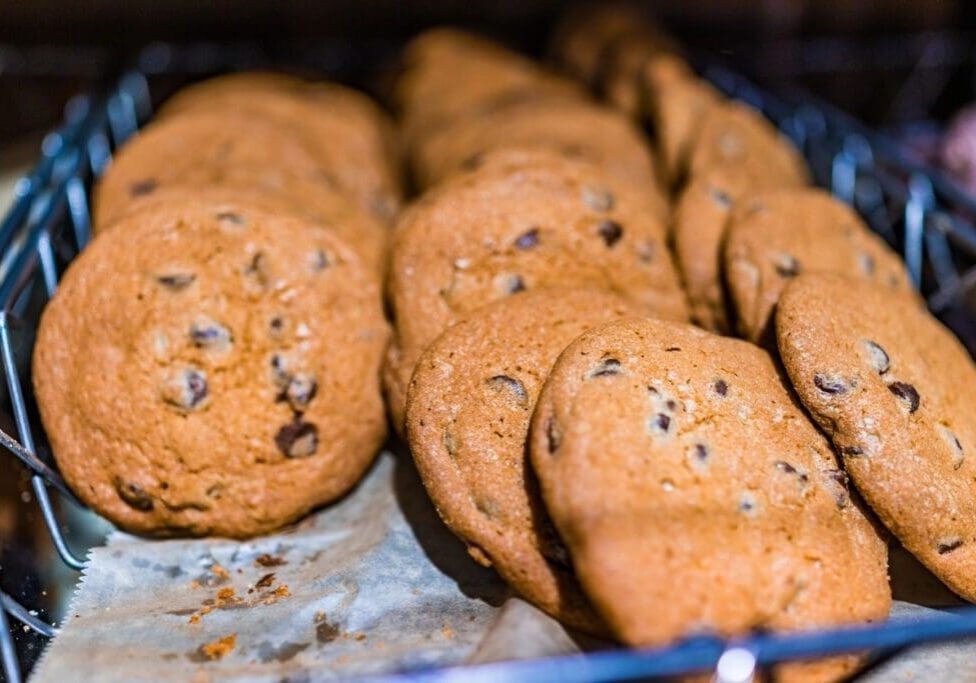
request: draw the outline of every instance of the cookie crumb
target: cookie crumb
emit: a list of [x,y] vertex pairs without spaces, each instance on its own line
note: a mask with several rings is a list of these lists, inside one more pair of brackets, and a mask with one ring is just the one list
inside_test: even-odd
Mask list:
[[211,660],[217,660],[221,659],[235,649],[236,645],[236,632],[229,635],[206,644],[202,645],[200,649],[201,653]]

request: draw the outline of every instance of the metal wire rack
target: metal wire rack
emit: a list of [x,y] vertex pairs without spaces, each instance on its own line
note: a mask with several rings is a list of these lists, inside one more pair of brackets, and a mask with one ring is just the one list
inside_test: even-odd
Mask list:
[[[86,564],[66,540],[50,494],[52,490],[71,504],[80,505],[52,465],[40,427],[28,380],[30,351],[41,309],[57,287],[60,270],[88,243],[90,234],[89,191],[92,181],[108,166],[113,151],[134,133],[152,114],[147,74],[166,69],[175,54],[163,45],[144,50],[139,68],[123,74],[105,94],[80,96],[67,104],[63,125],[44,139],[38,165],[18,182],[12,207],[0,224],[0,354],[9,408],[17,433],[16,439],[0,431],[0,444],[17,461],[6,465],[28,469],[32,488],[57,553],[67,566],[78,571]],[[833,108],[797,91],[775,98],[729,68],[711,66],[703,70],[706,76],[732,97],[746,101],[768,116],[803,151],[817,182],[856,208],[874,229],[900,251],[933,312],[954,329],[972,353],[976,348],[976,296],[971,300],[976,281],[976,201],[935,171],[909,161],[889,142]],[[976,607],[967,607],[924,619],[893,619],[881,624],[791,634],[759,635],[728,641],[713,637],[694,637],[662,650],[596,652],[586,656],[494,664],[464,669],[465,680],[517,680],[612,681],[713,670],[720,681],[749,680],[757,668],[783,661],[862,651],[890,653],[911,645],[976,636]],[[8,683],[22,680],[10,625],[12,620],[44,637],[56,637],[57,629],[0,591],[0,662]],[[384,680],[434,681],[452,679],[459,671],[444,669],[404,674]]]

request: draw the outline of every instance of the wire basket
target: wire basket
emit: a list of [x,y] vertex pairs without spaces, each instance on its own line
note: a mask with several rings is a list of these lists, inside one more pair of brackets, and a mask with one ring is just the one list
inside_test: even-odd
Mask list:
[[[53,466],[28,381],[30,352],[41,310],[56,288],[63,268],[88,243],[90,235],[89,191],[92,183],[110,163],[112,154],[152,115],[147,75],[163,69],[175,59],[172,47],[154,45],[143,52],[141,68],[124,73],[104,94],[79,96],[67,104],[63,125],[44,139],[38,164],[16,186],[14,203],[0,225],[0,361],[3,367],[6,397],[18,438],[0,432],[0,443],[14,460],[5,466],[27,468],[32,488],[57,554],[70,569],[81,570],[86,562],[68,543],[51,497],[52,490],[73,505],[80,505]],[[704,75],[731,97],[747,102],[769,117],[802,150],[817,183],[857,209],[869,225],[903,255],[913,280],[925,296],[931,310],[946,322],[973,353],[976,349],[976,298],[972,298],[976,281],[976,202],[936,171],[909,161],[889,142],[842,113],[799,91],[774,97],[730,69],[718,65],[703,68]],[[757,634],[729,641],[707,636],[689,638],[673,646],[655,650],[617,650],[570,657],[503,663],[464,668],[465,680],[516,680],[611,681],[713,670],[720,681],[749,680],[756,669],[781,661],[863,651],[889,655],[914,644],[976,636],[976,607],[966,607],[924,619],[893,619],[881,624],[789,634]],[[8,683],[21,681],[16,648],[11,633],[12,621],[47,638],[56,637],[57,629],[0,591],[0,659]],[[452,677],[451,668],[396,675],[386,680],[434,681]]]

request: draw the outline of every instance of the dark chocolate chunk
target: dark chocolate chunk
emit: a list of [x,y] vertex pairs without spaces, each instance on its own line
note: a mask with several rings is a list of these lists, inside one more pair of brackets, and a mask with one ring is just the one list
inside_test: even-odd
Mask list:
[[293,421],[281,427],[274,437],[275,443],[280,451],[287,457],[307,457],[312,455],[317,451],[318,431],[316,424],[302,421],[297,415]]
[[582,199],[584,204],[593,211],[604,212],[611,210],[613,208],[615,201],[613,194],[605,188],[593,186],[583,186],[581,193]]
[[706,445],[702,443],[696,443],[694,446],[694,454],[695,458],[699,463],[703,463],[707,461],[709,457],[709,451]]
[[664,413],[658,413],[651,421],[652,428],[657,431],[668,433],[672,420],[670,416]]
[[890,360],[888,355],[884,349],[878,344],[870,340],[863,340],[863,344],[868,354],[870,365],[880,374],[885,374],[890,368]]
[[200,371],[193,368],[187,368],[171,374],[163,380],[161,387],[161,394],[164,401],[177,408],[184,410],[191,410],[199,406],[208,397],[208,387],[205,375]]
[[894,382],[888,385],[889,390],[903,402],[908,407],[909,413],[913,413],[918,409],[920,402],[920,397],[916,389],[910,384],[902,382]]
[[805,484],[808,480],[808,474],[799,471],[795,466],[785,461],[777,461],[774,465],[776,469],[790,475],[796,475],[801,484]]
[[943,541],[938,544],[937,548],[938,554],[943,555],[949,553],[961,547],[964,543],[963,539],[956,538]]
[[195,320],[191,325],[189,331],[189,335],[195,346],[199,348],[222,349],[226,349],[233,341],[232,335],[224,326],[209,318],[201,317]]
[[728,384],[723,379],[717,379],[713,384],[713,388],[716,393],[721,396],[726,396],[728,392]]
[[590,377],[598,377],[616,375],[621,372],[621,365],[620,361],[614,358],[605,358],[590,372]]
[[152,496],[141,487],[140,485],[130,481],[126,481],[117,476],[114,479],[114,485],[119,496],[129,506],[139,511],[148,512],[154,508],[154,502]]
[[822,471],[823,482],[827,490],[831,492],[834,497],[838,509],[843,509],[850,503],[848,484],[848,476],[844,471],[837,469],[828,469]]
[[612,247],[623,237],[623,228],[618,222],[611,220],[603,220],[598,227],[598,233],[602,238],[607,247]]
[[486,380],[489,385],[498,388],[504,388],[515,395],[519,403],[525,404],[528,400],[528,396],[523,384],[518,380],[506,375],[497,375]]
[[514,294],[525,290],[526,288],[524,281],[520,275],[515,274],[508,277],[505,284],[506,292],[510,294]]
[[332,260],[329,255],[323,249],[318,249],[312,254],[311,261],[311,266],[314,271],[323,271],[332,265]]
[[173,273],[169,274],[156,275],[156,281],[160,284],[172,290],[177,291],[183,290],[194,282],[196,277],[194,273]]
[[284,330],[285,324],[284,318],[280,316],[274,316],[269,322],[269,328],[271,336],[276,337],[280,336]]
[[537,227],[533,227],[518,237],[514,243],[516,248],[520,250],[528,250],[538,245],[539,241],[539,230]]
[[781,277],[796,277],[800,272],[800,263],[793,255],[782,253],[774,256],[773,258],[776,271]]
[[150,194],[158,187],[158,183],[153,179],[145,179],[131,184],[129,187],[129,192],[132,197],[144,196]]
[[814,375],[814,384],[823,393],[834,395],[843,394],[850,390],[847,384],[843,379],[833,375],[819,374]]

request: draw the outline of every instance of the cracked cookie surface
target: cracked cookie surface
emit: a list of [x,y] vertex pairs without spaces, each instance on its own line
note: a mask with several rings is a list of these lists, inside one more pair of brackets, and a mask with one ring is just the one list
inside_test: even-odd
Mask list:
[[377,369],[389,332],[382,315],[377,278],[351,249],[327,229],[250,207],[187,199],[133,214],[95,239],[68,269],[54,298],[44,311],[34,352],[34,383],[43,421],[62,474],[83,501],[124,529],[154,535],[213,535],[247,537],[276,529],[344,493],[357,482],[386,435]]

